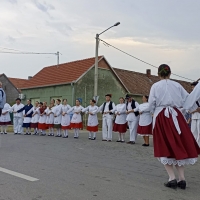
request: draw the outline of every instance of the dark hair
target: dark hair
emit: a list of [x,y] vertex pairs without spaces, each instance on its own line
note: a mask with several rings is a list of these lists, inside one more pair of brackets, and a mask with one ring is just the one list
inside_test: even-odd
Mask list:
[[31,99],[26,100],[29,101],[31,102]]
[[43,105],[43,102],[38,103],[42,105]]
[[171,71],[170,67],[166,64],[161,64],[158,69],[158,75],[164,78],[165,78],[170,75]]
[[63,99],[63,103],[65,100],[68,101],[66,100],[68,99]]
[[96,103],[96,100],[92,99],[90,100],[94,103]]
[[37,100],[35,103],[39,103]]
[[57,101],[61,102],[60,98],[59,100],[58,98]]
[[76,102],[77,100],[80,104],[81,103],[79,99],[76,99]]
[[120,99],[124,99],[123,100],[125,103],[125,99],[122,97],[118,98]]
[[16,98],[15,102],[16,101],[18,100],[21,101],[21,99],[20,98]]
[[53,99],[52,100],[55,104],[55,99]]
[[198,83],[198,81],[194,81],[196,82],[191,83],[191,86],[196,86]]
[[149,96],[148,95],[144,95],[144,96],[147,100],[148,103]]

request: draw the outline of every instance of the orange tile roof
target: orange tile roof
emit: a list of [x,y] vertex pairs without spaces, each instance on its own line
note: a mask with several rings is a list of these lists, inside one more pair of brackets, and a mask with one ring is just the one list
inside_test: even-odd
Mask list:
[[[133,94],[137,94],[148,95],[150,91],[151,86],[156,82],[157,82],[160,80],[158,76],[152,75],[151,75],[148,77],[145,73],[141,73],[127,70],[115,68],[113,68],[114,71],[117,75],[121,81],[128,90],[129,93]],[[187,90],[185,91],[191,92],[191,86],[189,82],[177,80],[173,80],[178,82]]]
[[[21,89],[24,88],[30,88],[47,86],[59,84],[70,83],[74,81],[75,81],[88,70],[95,64],[95,57],[91,58],[61,64],[47,67],[45,67],[29,80],[27,81],[26,86],[22,86]],[[104,57],[103,56],[99,56],[99,60]]]
[[24,87],[25,87],[28,81],[27,79],[13,78],[8,78],[17,89]]

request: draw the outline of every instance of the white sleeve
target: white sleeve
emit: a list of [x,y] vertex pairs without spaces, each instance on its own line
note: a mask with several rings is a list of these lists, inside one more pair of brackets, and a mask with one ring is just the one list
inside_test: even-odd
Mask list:
[[138,112],[139,110],[139,103],[137,102],[135,102],[136,109],[135,107],[134,112]]
[[74,109],[74,107],[71,107],[67,112],[67,114],[70,114],[70,111],[71,113]]
[[25,114],[28,115],[33,111],[33,107]]
[[149,98],[149,102],[148,100],[149,104],[149,109],[151,114],[153,114],[155,110],[156,106],[155,90],[154,84],[151,88]]
[[83,111],[81,112],[85,112],[89,111],[89,106],[85,108],[81,110]]
[[94,111],[92,111],[92,114],[97,114],[98,112],[98,106],[96,106]]
[[98,108],[98,112],[100,112],[104,109],[103,108],[104,103]]
[[186,110],[195,111],[198,107],[196,103],[196,101],[199,101],[200,99],[200,83],[198,83],[195,87],[193,91],[190,93],[185,102],[183,106]]
[[114,101],[112,104],[113,109],[111,111],[113,114],[116,108]]

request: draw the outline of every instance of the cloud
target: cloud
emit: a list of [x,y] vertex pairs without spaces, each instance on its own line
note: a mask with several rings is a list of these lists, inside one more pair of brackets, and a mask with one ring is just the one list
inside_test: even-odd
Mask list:
[[13,4],[17,3],[17,0],[8,0],[9,2]]
[[48,12],[50,10],[54,10],[55,8],[53,5],[49,4],[48,4],[45,2],[43,2],[43,4],[38,1],[40,0],[33,0],[33,2],[37,8],[43,12]]

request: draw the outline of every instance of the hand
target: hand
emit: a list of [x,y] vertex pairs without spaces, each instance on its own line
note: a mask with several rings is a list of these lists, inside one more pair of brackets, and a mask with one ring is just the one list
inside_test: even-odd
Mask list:
[[26,117],[26,114],[23,116]]
[[62,113],[62,116],[65,116],[65,113]]
[[57,117],[55,114],[54,117]]
[[129,112],[131,111],[126,111],[127,114],[131,113]]
[[7,114],[5,113],[7,112],[3,113],[1,114],[3,115]]
[[119,111],[118,113],[117,111],[117,115],[120,115]]
[[74,113],[79,114],[81,112],[76,112]]
[[200,114],[200,106],[198,109],[197,107],[197,112],[199,112]]
[[90,115],[93,115],[93,113],[89,112]]
[[143,112],[138,113],[141,115]]

